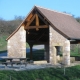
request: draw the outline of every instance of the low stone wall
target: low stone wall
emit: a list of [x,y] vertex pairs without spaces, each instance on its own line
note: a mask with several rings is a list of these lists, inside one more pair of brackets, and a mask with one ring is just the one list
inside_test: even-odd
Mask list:
[[75,62],[75,57],[70,57],[70,61],[71,63]]
[[[57,62],[61,63],[63,61],[63,57],[57,56]],[[75,57],[70,57],[70,62],[72,63],[76,61]]]
[[41,61],[34,61],[34,64],[47,64],[47,60],[43,60]]

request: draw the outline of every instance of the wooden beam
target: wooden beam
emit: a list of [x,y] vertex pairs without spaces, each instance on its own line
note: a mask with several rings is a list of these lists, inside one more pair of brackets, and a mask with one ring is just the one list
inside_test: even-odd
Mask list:
[[26,20],[27,22],[30,21],[31,17],[32,19],[33,14],[31,13]]
[[39,19],[37,13],[36,16],[36,26],[39,26]]
[[33,45],[37,44],[35,45],[40,44],[45,44],[49,42],[50,41],[44,42],[39,41],[37,42],[33,41],[33,42],[29,40],[29,42],[27,39],[27,43],[32,43]]
[[25,27],[28,27],[35,18],[36,16],[34,13],[34,15],[31,19],[27,24]]
[[80,44],[80,41],[70,41],[70,44]]
[[[25,27],[25,29],[36,29],[36,26],[27,26],[29,27]],[[40,25],[42,26],[37,26],[37,28],[48,28],[48,26],[46,25]]]
[[39,23],[39,19],[37,13],[36,16],[36,30],[40,30],[38,29]]
[[37,14],[42,21],[47,25],[49,25],[47,22],[47,20],[46,22],[44,17],[42,17],[37,11]]

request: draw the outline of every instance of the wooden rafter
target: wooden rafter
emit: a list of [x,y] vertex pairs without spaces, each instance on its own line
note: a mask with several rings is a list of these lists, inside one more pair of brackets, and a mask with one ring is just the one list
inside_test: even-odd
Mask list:
[[26,27],[28,27],[35,18],[36,16],[34,13],[34,15],[31,19],[27,24]]
[[30,21],[31,17],[32,19],[33,14],[31,13],[28,17],[26,21],[28,21],[26,22]]
[[[42,18],[42,16],[39,14],[37,13],[35,14],[34,15],[31,13],[30,16],[28,17],[28,21],[27,24],[25,25],[25,29],[36,29],[36,30],[39,30],[39,28],[48,28],[48,23],[44,20],[44,18]],[[42,25],[40,26],[40,24],[39,24],[39,17],[46,25]],[[36,22],[35,22],[35,26],[30,26],[30,25],[35,18]],[[33,16],[32,15],[33,15]]]
[[[36,27],[36,26],[30,26],[28,27],[24,28],[26,29],[36,29]],[[48,28],[48,26],[46,25],[40,25],[42,26],[37,26],[39,28]]]
[[37,11],[37,14],[42,21],[47,25],[50,25],[45,21],[45,17],[44,19]]

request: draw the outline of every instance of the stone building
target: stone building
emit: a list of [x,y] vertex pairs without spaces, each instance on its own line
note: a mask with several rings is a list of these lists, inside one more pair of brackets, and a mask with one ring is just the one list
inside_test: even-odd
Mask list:
[[45,47],[45,58],[49,63],[56,64],[57,62],[57,53],[58,53],[61,46],[62,46],[63,50],[63,63],[67,65],[70,65],[70,44],[76,43],[74,44],[76,44],[80,43],[80,25],[72,16],[68,14],[55,11],[51,10],[36,6],[33,7],[33,8],[27,16],[20,25],[7,39],[8,43],[7,44],[8,53],[8,57],[14,58],[12,57],[21,58],[25,58],[26,56],[26,41],[30,46],[30,50],[31,58],[32,60],[32,49],[33,45],[37,45],[38,43],[38,45],[43,44]]

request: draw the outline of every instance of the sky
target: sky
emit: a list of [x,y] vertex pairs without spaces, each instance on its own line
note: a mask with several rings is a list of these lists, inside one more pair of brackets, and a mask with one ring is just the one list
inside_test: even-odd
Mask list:
[[5,20],[13,20],[15,16],[23,16],[23,17],[27,16],[27,15],[33,7],[34,5],[39,6],[50,9],[55,10],[61,12],[66,12],[70,14],[74,15],[74,17],[80,17],[80,0],[0,0],[0,18],[4,19]]

